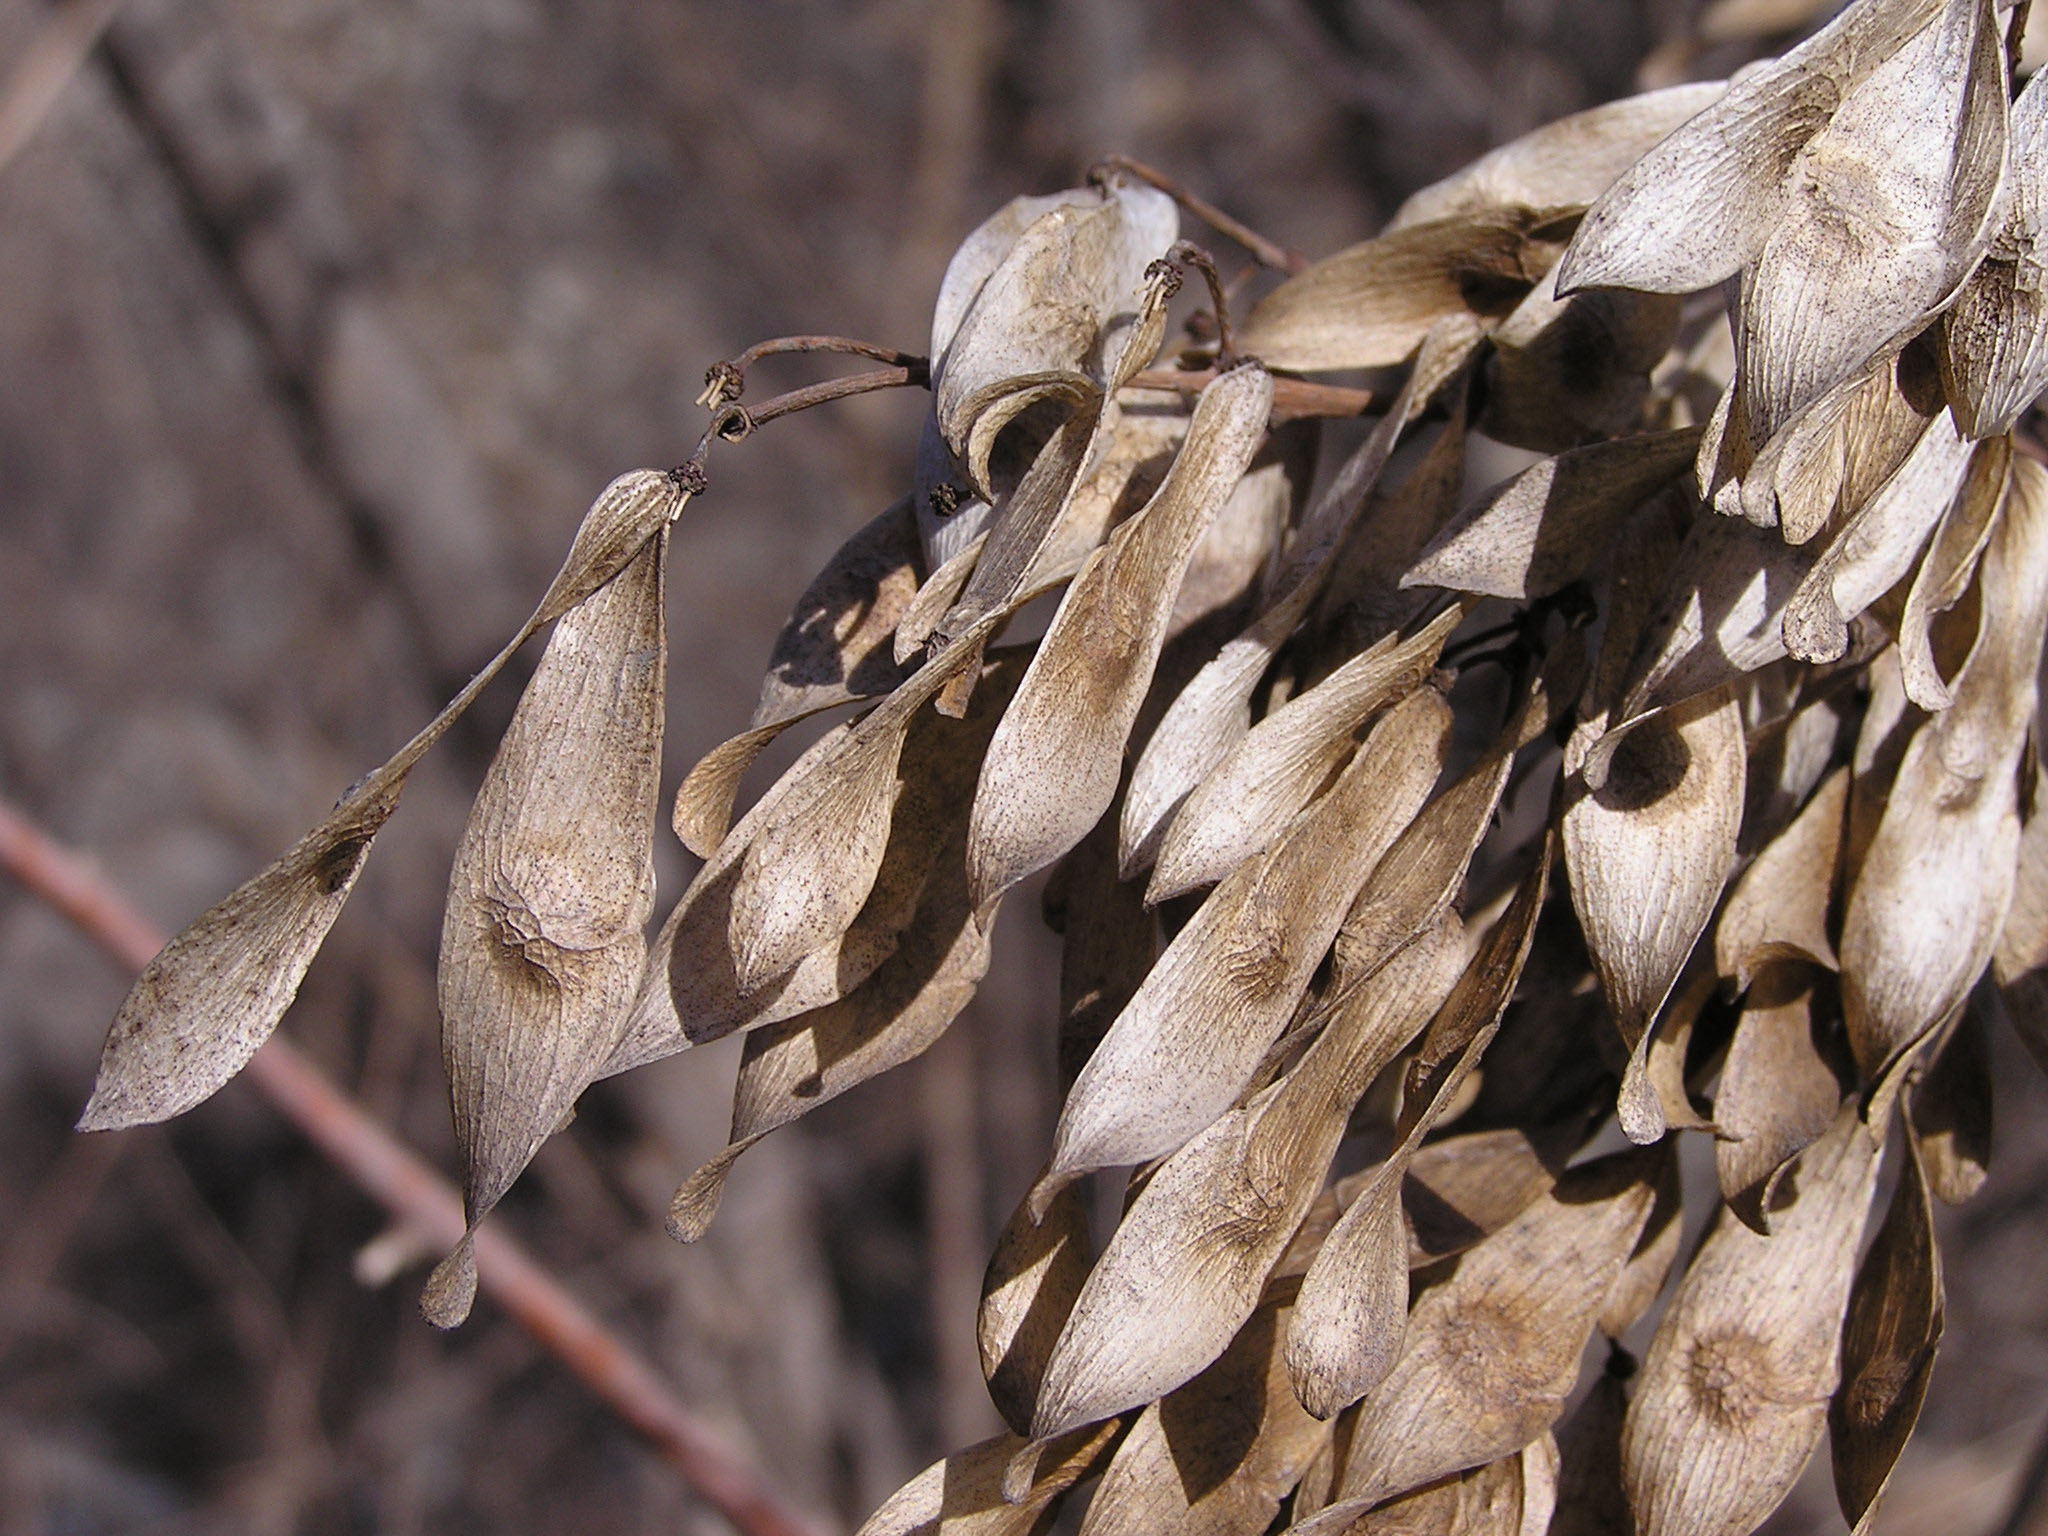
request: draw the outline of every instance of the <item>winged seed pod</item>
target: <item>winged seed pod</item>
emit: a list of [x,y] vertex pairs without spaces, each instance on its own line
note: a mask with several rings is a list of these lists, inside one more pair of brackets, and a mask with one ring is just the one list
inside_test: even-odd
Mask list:
[[1455,981],[1463,949],[1460,925],[1448,918],[1397,955],[1327,1026],[1288,1075],[1211,1123],[1164,1163],[1144,1187],[1088,1277],[1048,1362],[1033,1421],[1033,1435],[1043,1438],[1150,1401],[1193,1377],[1219,1356],[1256,1306],[1265,1278],[1314,1200],[1353,1106],[1371,1081],[1435,1012]]
[[1984,251],[2005,168],[2006,92],[2003,49],[1990,0],[1865,0],[1777,63],[1761,67],[1634,165],[1589,211],[1559,271],[1558,292],[1606,285],[1678,293],[1709,288],[1740,272],[1738,405],[1747,439],[1761,449],[1796,414],[1916,332],[1953,297]]
[[1266,427],[1272,396],[1271,377],[1255,365],[1226,372],[1204,391],[1174,466],[1149,504],[1121,527],[1075,578],[995,735],[976,791],[967,849],[971,882],[979,906],[1071,849],[1110,806],[1121,776],[1122,750],[1150,682],[1183,573],[1203,530],[1248,468]]
[[1850,892],[1841,941],[1843,1004],[1851,1043],[1866,1080],[1874,1080],[1958,1005],[1990,959],[2011,902],[2019,844],[2018,771],[2036,705],[2037,672],[2048,625],[2048,473],[2026,460],[2015,462],[2004,510],[1984,556],[1979,581],[1982,616],[1977,641],[1954,684],[1955,704],[1919,727],[1907,747],[1883,814]]
[[330,814],[286,853],[183,930],[145,968],[122,1005],[109,1032],[93,1094],[79,1120],[80,1130],[110,1129],[164,1120],[202,1102],[240,1070],[277,1025],[353,887],[372,842],[396,807],[410,773],[533,634],[605,586],[680,513],[691,493],[683,477],[649,470],[623,475],[600,493],[578,529],[568,556],[534,613],[500,652],[428,725],[387,761],[348,789]]
[[[664,603],[667,538],[665,529],[608,585],[560,620],[485,778],[455,857],[443,926],[439,977],[443,1054],[465,1170],[465,1212],[471,1232],[565,1117],[616,1046],[643,967],[654,888],[652,841],[658,800],[666,661]],[[431,1280],[424,1305],[431,1322],[450,1327],[467,1315],[475,1290],[474,1260],[469,1236]]]
[[1079,1075],[1056,1129],[1051,1177],[1062,1180],[1096,1168],[1133,1163],[1171,1151],[1222,1114],[1247,1085],[1263,1056],[1285,1028],[1367,875],[1420,808],[1440,772],[1451,722],[1449,709],[1434,689],[1422,689],[1380,719],[1336,784],[1293,824],[1273,848],[1233,870],[1171,943]]
[[[1583,794],[1562,817],[1562,840],[1571,893],[1616,1024],[1638,1071],[1650,1038],[1650,1027],[1712,914],[1734,860],[1744,795],[1745,743],[1739,704],[1732,696],[1719,696],[1636,727],[1616,751],[1603,787]],[[1664,1133],[1663,1115],[1644,1094],[1634,1094],[1623,1101],[1623,1127],[1636,1142],[1651,1142]]]
[[1878,1171],[1878,1151],[1850,1105],[1840,1111],[1830,1132],[1801,1156],[1796,1200],[1774,1216],[1772,1236],[1762,1237],[1725,1213],[1718,1219],[1673,1298],[1649,1350],[1623,1431],[1622,1454],[1629,1501],[1641,1536],[1742,1536],[1756,1527],[1789,1491],[1819,1441],[1840,1369],[1840,1331],[1867,1209]]
[[[680,469],[623,476],[597,500],[538,611],[468,689],[292,850],[166,946],[119,1012],[84,1126],[160,1120],[217,1089],[276,1026],[416,763],[528,637],[557,626],[479,795],[452,871],[442,947],[444,1049],[473,1225],[597,1078],[743,1032],[727,1143],[676,1190],[670,1232],[700,1236],[748,1146],[931,1047],[990,975],[1003,896],[1046,872],[1041,914],[1058,938],[1058,1120],[1043,1168],[995,1243],[975,1327],[982,1373],[1009,1433],[929,1466],[869,1519],[867,1533],[1351,1532],[1398,1536],[1750,1536],[1830,1426],[1843,1511],[1864,1531],[1916,1418],[1942,1322],[1931,1202],[1969,1200],[1986,1178],[1992,1094],[1986,1028],[2004,1014],[2048,1065],[2048,835],[2036,741],[2048,616],[2048,485],[2029,412],[2048,377],[2046,87],[2012,93],[1999,0],[1853,0],[1804,44],[1733,79],[1650,92],[1540,128],[1413,196],[1377,236],[1311,264],[1189,198],[1186,205],[1283,276],[1244,274],[1184,243],[1168,177],[1111,160],[1083,188],[1012,201],[967,237],[940,285],[926,359],[834,337],[768,340],[712,370],[710,430]],[[661,728],[664,532],[718,453],[825,397],[901,382],[932,391],[902,497],[848,538],[794,602],[748,720],[683,779],[672,827],[703,861],[648,944]],[[824,347],[889,365],[740,406],[754,358]],[[1722,1203],[1687,1263],[1678,1138],[1705,1131]],[[477,1282],[467,1238],[427,1284],[432,1319],[457,1321]],[[1906,1155],[1882,1228],[1857,1261],[1895,1102]],[[1655,1333],[1630,1403],[1624,1350],[1579,1391],[1592,1335]],[[739,790],[781,733],[816,736],[749,806]],[[1209,278],[1206,309],[1168,339],[1187,266]]]

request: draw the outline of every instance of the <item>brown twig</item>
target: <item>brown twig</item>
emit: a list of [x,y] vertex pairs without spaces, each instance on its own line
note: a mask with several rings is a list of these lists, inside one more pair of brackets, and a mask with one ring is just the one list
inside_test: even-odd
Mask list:
[[1291,275],[1305,270],[1310,263],[1307,257],[1267,238],[1198,196],[1167,174],[1127,156],[1113,154],[1101,162],[1097,169],[1123,172],[1168,194],[1189,211],[1242,246],[1265,266]]
[[1169,259],[1192,265],[1201,273],[1209,293],[1216,330],[1217,350],[1215,365],[1218,370],[1226,371],[1234,367],[1237,361],[1226,289],[1214,260],[1206,250],[1191,242],[1183,240],[1176,242],[1169,252]]
[[[1274,400],[1271,418],[1274,425],[1304,417],[1347,418],[1369,414],[1376,406],[1376,398],[1370,391],[1277,376],[1274,380]],[[1214,368],[1196,370],[1146,369],[1133,376],[1128,387],[1172,391],[1193,398],[1218,376]]]
[[[765,356],[822,353],[859,356],[907,370],[912,377],[905,382],[929,383],[929,364],[925,357],[857,339],[830,335],[799,335],[772,338],[758,342],[734,357],[715,364],[706,372],[704,391],[696,398],[696,404],[714,409],[738,399],[744,393],[746,370]],[[872,375],[855,375],[861,379]]]
[[780,417],[846,397],[886,389],[911,386],[923,387],[929,381],[924,358],[912,359],[914,366],[900,366],[871,370],[807,386],[778,395],[751,407],[734,402],[724,406],[714,419],[709,434],[731,442],[741,441],[758,427]]
[[[476,1237],[481,1287],[625,1422],[644,1436],[700,1496],[747,1536],[820,1536],[819,1526],[783,1506],[725,1443],[675,1398],[667,1384],[511,1238],[487,1225]],[[370,1118],[282,1038],[273,1037],[255,1053],[244,1078],[356,1184],[398,1219],[446,1247],[460,1240],[465,1226],[460,1199],[453,1187]],[[8,806],[0,802],[0,866],[130,970],[139,970],[162,947],[165,938],[81,857],[63,848]]]
[[70,0],[50,15],[0,89],[0,168],[4,168],[35,134],[68,85],[83,66],[121,6],[121,0]]

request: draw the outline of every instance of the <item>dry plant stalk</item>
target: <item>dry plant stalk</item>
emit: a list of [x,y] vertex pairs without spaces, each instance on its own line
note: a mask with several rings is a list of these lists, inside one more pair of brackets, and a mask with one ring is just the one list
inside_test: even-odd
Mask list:
[[[2036,823],[2038,679],[2048,627],[2048,475],[2014,438],[2048,378],[2048,87],[2013,81],[2009,9],[1988,0],[1858,0],[1803,44],[1735,81],[1659,90],[1548,126],[1412,198],[1382,235],[1310,265],[1207,212],[1281,272],[1241,318],[1155,171],[1112,160],[1087,187],[1010,203],[965,240],[944,276],[926,359],[831,337],[769,342],[711,371],[706,438],[680,469],[623,478],[595,506],[556,585],[511,645],[556,625],[457,854],[443,939],[441,1000],[473,1226],[594,1079],[735,1031],[749,1032],[728,1147],[678,1191],[672,1228],[701,1233],[735,1157],[761,1136],[931,1046],[974,995],[1004,893],[1051,868],[1067,1098],[1043,1172],[997,1243],[978,1331],[992,1395],[1013,1431],[928,1468],[872,1517],[869,1532],[1031,1532],[1095,1478],[1083,1531],[1540,1533],[1631,1518],[1645,1536],[1746,1536],[1779,1504],[1827,1430],[1845,1515],[1862,1530],[1912,1429],[1942,1328],[1930,1200],[1969,1198],[1989,1156],[1983,1017],[2002,1010],[2048,1062],[2048,843]],[[673,826],[705,863],[649,944],[667,524],[707,482],[706,454],[797,407],[906,382],[933,393],[913,486],[845,545],[797,602],[750,723],[689,773]],[[291,851],[166,947],[115,1020],[86,1127],[161,1120],[212,1093],[276,1025],[411,769],[474,687]],[[770,350],[852,352],[886,365],[750,406],[745,368]],[[1713,1137],[1722,1203],[1705,1242],[1681,1262],[1675,1138]],[[850,710],[733,823],[740,775],[780,730]],[[1569,1416],[1585,1342],[1648,1317],[1676,1274],[1639,1377],[1620,1351]],[[427,1286],[428,1317],[459,1322],[474,1286],[467,1239]],[[1497,487],[1465,483],[1474,435],[1530,450],[1537,462]],[[1083,1183],[1130,1172],[1122,1222],[1091,1249]],[[1378,412],[1345,460],[1317,476],[1320,419]],[[1184,273],[1201,273],[1209,314],[1162,357]],[[1004,644],[1012,616],[1048,592],[1059,604],[1040,640]],[[1580,1155],[1612,1117],[1637,1149]],[[1877,1222],[1870,1208],[1887,1159],[1906,1170]],[[1313,376],[1382,369],[1372,396]]]

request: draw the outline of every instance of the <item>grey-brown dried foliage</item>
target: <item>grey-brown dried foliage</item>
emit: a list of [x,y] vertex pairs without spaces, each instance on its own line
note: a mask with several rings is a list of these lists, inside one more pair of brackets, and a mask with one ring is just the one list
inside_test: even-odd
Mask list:
[[[627,475],[600,496],[536,614],[441,715],[292,849],[171,942],[120,1009],[84,1126],[135,1125],[190,1108],[232,1077],[278,1023],[416,763],[527,638],[557,626],[479,796],[450,881],[440,1000],[472,1220],[481,1219],[593,1080],[738,1031],[746,1036],[726,1145],[677,1191],[670,1229],[697,1237],[745,1148],[831,1099],[893,1112],[867,1083],[961,1025],[992,967],[997,903],[1013,889],[1058,933],[1058,1125],[987,1266],[975,1342],[1007,1435],[947,1457],[884,1504],[867,1531],[1037,1532],[1096,1478],[1084,1531],[1747,1535],[1768,1518],[1830,1426],[1838,1495],[1866,1526],[1925,1393],[1943,1313],[1931,1203],[1972,1198],[1990,1159],[1988,1031],[2006,1017],[2048,1066],[2048,846],[2036,736],[2048,611],[2048,490],[2034,404],[2048,378],[2043,87],[2009,78],[2012,16],[1989,0],[1856,0],[1778,61],[1598,107],[1524,136],[1415,196],[1374,237],[1284,275],[1221,276],[1222,318],[1173,198],[1112,164],[1080,188],[1010,202],[967,237],[936,296],[927,363],[880,371],[932,389],[908,482],[795,599],[750,719],[685,775],[672,823],[701,860],[651,941],[668,521],[791,402],[746,402],[738,364],[713,372],[710,430],[678,470]],[[1742,3],[1712,9],[1702,38],[1809,24],[1823,6]],[[838,709],[779,778],[733,816],[746,776],[781,732]],[[1718,1211],[1686,1213],[1676,1141],[1711,1137]],[[1580,1391],[1586,1342],[1655,1328],[1632,1399],[1622,1350]],[[475,1280],[467,1241],[428,1287],[436,1322],[465,1312]],[[1502,444],[1543,456],[1491,487],[1470,471]],[[1861,1260],[1885,1157],[1903,1171]],[[1614,1124],[1640,1148],[1591,1157]]]

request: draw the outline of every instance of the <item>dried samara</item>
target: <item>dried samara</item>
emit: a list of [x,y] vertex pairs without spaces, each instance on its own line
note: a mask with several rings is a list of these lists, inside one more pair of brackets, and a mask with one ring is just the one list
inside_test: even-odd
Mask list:
[[[1918,1413],[1943,1321],[1930,1199],[1966,1199],[1984,1179],[1985,1025],[2004,1015],[2048,1058],[2048,840],[2033,823],[2048,576],[2048,481],[2029,415],[2048,377],[2048,86],[2011,77],[2013,13],[1989,0],[1858,0],[1779,60],[1566,118],[1416,195],[1379,236],[1311,265],[1211,215],[1274,273],[1227,286],[1156,173],[1116,160],[1078,189],[1012,202],[968,236],[947,270],[922,354],[816,338],[758,346],[711,371],[706,437],[675,471],[627,474],[598,498],[536,613],[470,688],[302,840],[169,944],[119,1011],[83,1126],[162,1120],[221,1087],[274,1030],[417,762],[518,644],[553,627],[457,851],[442,939],[439,1001],[472,1227],[596,1079],[736,1031],[747,1035],[728,1146],[676,1195],[677,1235],[703,1232],[733,1161],[759,1137],[931,1047],[984,979],[999,905],[1040,888],[1062,934],[1059,1126],[989,1265],[978,1342],[1009,1435],[948,1457],[885,1504],[868,1531],[1032,1531],[1084,1495],[1083,1532],[1559,1531],[1630,1515],[1642,1536],[1746,1536],[1778,1505],[1827,1433],[1846,1518],[1866,1526]],[[781,414],[862,388],[930,389],[915,478],[809,585],[774,650],[755,717],[687,774],[672,819],[702,868],[654,924],[668,526],[711,481],[706,463]],[[745,373],[769,352],[828,349],[878,366],[752,404]],[[1678,1163],[1688,1134],[1721,1185],[1704,1241],[1682,1257]],[[779,732],[818,715],[809,747],[734,820],[741,775]],[[458,1323],[478,1285],[467,1240],[427,1283],[428,1317]],[[1526,469],[1493,486],[1468,474],[1479,439],[1524,450]],[[1091,1244],[1089,1187],[1128,1184],[1120,1225]],[[1611,1368],[1583,1392],[1579,1362],[1600,1333]],[[1650,1343],[1633,1373],[1619,1339],[1642,1322]],[[1036,640],[1010,621],[1051,594]],[[1587,1153],[1611,1122],[1636,1149]]]

